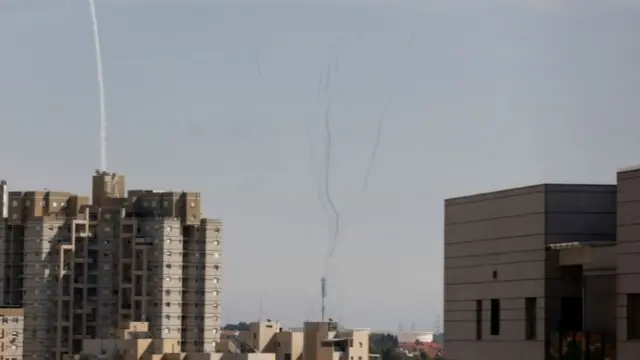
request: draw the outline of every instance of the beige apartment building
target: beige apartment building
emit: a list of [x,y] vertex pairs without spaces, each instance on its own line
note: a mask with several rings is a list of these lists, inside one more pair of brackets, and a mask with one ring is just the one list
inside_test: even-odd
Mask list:
[[543,184],[445,200],[445,284],[444,289],[446,358],[453,360],[490,360],[511,359],[515,356],[522,360],[558,360],[571,359],[606,360],[636,360],[640,351],[640,167],[618,172],[616,185]]
[[24,341],[24,311],[20,308],[0,308],[0,360],[22,360]]
[[105,339],[117,337],[118,329],[132,322],[147,322],[150,338],[172,341],[184,352],[213,352],[219,339],[220,328],[221,236],[221,221],[202,218],[200,194],[195,192],[142,190],[125,191],[125,176],[97,171],[93,177],[91,198],[67,192],[49,190],[35,191],[8,191],[6,182],[0,182],[2,217],[0,221],[0,255],[3,260],[0,270],[0,303],[7,308],[19,307],[24,314],[20,332],[22,344],[21,356],[8,356],[10,360],[22,358],[62,359],[65,355],[81,353],[85,339]]
[[234,347],[238,349],[240,353],[251,354],[273,354],[273,360],[369,360],[369,330],[361,329],[349,329],[341,328],[337,322],[305,322],[302,331],[288,330],[283,330],[280,324],[276,322],[267,321],[251,323],[249,331],[241,331]]

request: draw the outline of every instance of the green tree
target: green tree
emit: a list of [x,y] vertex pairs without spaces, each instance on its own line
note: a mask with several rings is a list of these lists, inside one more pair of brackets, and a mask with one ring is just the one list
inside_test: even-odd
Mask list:
[[246,331],[250,330],[249,324],[241,321],[242,322],[240,322],[236,324],[226,324],[223,328],[223,330],[232,331]]
[[370,353],[380,355],[381,360],[402,360],[402,354],[398,350],[398,340],[396,336],[391,334],[385,333],[371,333],[369,338],[370,342]]

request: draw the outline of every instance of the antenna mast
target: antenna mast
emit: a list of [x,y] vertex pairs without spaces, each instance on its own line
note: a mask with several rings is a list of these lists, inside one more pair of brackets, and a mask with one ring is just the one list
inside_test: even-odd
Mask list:
[[325,300],[327,295],[326,282],[326,277],[323,276],[321,279],[321,321],[324,322],[325,318]]

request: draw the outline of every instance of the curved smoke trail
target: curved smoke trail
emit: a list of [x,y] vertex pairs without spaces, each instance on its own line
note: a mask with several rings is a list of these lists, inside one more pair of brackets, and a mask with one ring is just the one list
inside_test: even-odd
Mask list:
[[[341,222],[341,218],[331,195],[330,186],[330,173],[331,157],[332,135],[330,123],[331,104],[332,104],[330,99],[325,112],[325,185],[324,189],[327,202],[334,216],[332,238],[331,238],[334,243],[336,242],[340,231]],[[331,246],[327,255],[326,261],[333,256],[333,252],[334,246]]]
[[367,166],[363,183],[362,188],[362,192],[365,194],[368,188],[368,183],[371,173],[377,154],[380,143],[383,125],[388,107],[391,101],[391,98],[384,107],[378,121],[376,135],[373,146],[371,155]]
[[[313,140],[311,132],[311,125],[310,121],[306,121],[306,135],[309,148],[309,157],[311,166],[310,171],[312,180],[313,180],[314,184],[319,177],[320,179],[321,173],[313,170],[316,163],[315,149]],[[324,195],[323,186],[322,181],[317,181],[316,188],[318,200],[319,201],[323,211],[328,218],[332,217],[331,216],[330,212],[323,199]]]
[[94,0],[88,0],[91,13],[96,56],[97,74],[97,78],[99,89],[100,122],[100,162],[101,170],[107,170],[107,155],[106,146],[107,138],[106,140],[107,124],[106,115],[105,96],[102,58],[98,25]]
[[[317,89],[317,98],[319,99],[324,95],[329,101],[325,114],[325,130],[326,134],[325,145],[325,185],[324,189],[328,204],[335,217],[332,226],[332,235],[328,245],[327,252],[325,257],[322,280],[326,282],[327,274],[330,268],[329,263],[334,254],[340,239],[339,237],[341,229],[341,217],[333,201],[329,187],[330,170],[329,167],[331,160],[331,130],[329,119],[331,105],[330,88],[332,70],[336,76],[340,71],[339,63],[336,58],[333,68],[331,65],[331,51],[329,51],[329,62],[326,70],[320,79]],[[361,190],[364,199],[368,189],[369,178],[370,178],[380,145],[386,114],[391,102],[391,97],[385,105],[378,120],[376,135],[368,162]],[[411,34],[408,44],[408,52],[411,54],[422,17],[422,11],[420,11],[416,20],[416,25]],[[323,286],[322,296],[324,301],[326,293]],[[308,310],[309,314],[313,308],[313,300]],[[326,210],[325,204],[321,201],[324,209]],[[310,133],[306,134],[310,140]],[[329,50],[334,46],[331,45]]]
[[[376,135],[369,160],[367,166],[361,190],[362,198],[365,199],[368,188],[368,182],[372,172],[380,145],[381,138],[387,111],[391,101],[390,98],[384,107],[378,120]],[[328,262],[330,257],[334,254],[339,242],[338,236],[337,235],[332,238],[332,242],[329,244],[329,248],[327,252],[327,259],[325,259],[325,266],[328,266]]]

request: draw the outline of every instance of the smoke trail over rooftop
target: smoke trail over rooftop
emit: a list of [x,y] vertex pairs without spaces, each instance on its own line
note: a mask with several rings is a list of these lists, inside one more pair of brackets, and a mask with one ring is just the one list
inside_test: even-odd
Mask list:
[[100,169],[107,171],[107,153],[106,149],[107,125],[105,99],[105,95],[103,73],[103,68],[100,41],[96,11],[94,0],[88,0],[90,8],[92,20],[96,58],[97,72],[97,78],[99,89],[100,124]]

